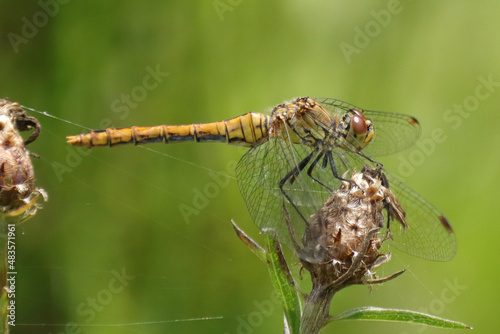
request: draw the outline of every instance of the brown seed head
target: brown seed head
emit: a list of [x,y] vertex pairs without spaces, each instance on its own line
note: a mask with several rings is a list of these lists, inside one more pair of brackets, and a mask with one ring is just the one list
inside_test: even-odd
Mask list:
[[[29,153],[26,149],[24,139],[19,135],[18,130],[26,130],[31,128],[35,128],[35,132],[40,129],[38,122],[33,118],[26,115],[24,110],[16,103],[12,103],[6,100],[0,99],[0,208],[3,213],[8,216],[15,216],[24,213],[26,217],[33,214],[36,210],[35,201],[41,196],[45,197],[46,195],[42,189],[35,189],[34,182],[34,172]],[[33,135],[29,138],[34,141]]]
[[385,224],[384,208],[388,215],[406,226],[404,218],[405,213],[392,193],[385,185],[385,177],[379,168],[373,168],[365,167],[362,172],[353,174],[350,182],[344,181],[339,189],[332,194],[316,214],[311,217],[303,238],[304,247],[300,252],[302,264],[312,275],[313,283],[324,285],[339,284],[339,289],[349,284],[367,284],[370,280],[371,270],[389,260],[389,256],[378,252],[385,238],[380,236],[378,232]]

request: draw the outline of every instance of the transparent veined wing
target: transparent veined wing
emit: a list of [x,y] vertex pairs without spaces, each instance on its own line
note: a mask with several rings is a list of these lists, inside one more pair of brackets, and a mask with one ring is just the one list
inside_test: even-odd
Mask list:
[[406,212],[406,220],[408,224],[408,228],[405,232],[400,226],[391,225],[391,231],[394,238],[393,243],[395,247],[409,254],[417,256],[428,260],[441,261],[447,261],[451,259],[455,256],[457,248],[457,242],[451,226],[444,215],[433,205],[423,197],[411,189],[405,184],[390,174],[385,172],[389,182],[390,189],[398,199],[402,207]]
[[[310,161],[305,169],[283,184],[281,190],[279,186],[280,182],[303,161],[312,152],[312,148],[302,145],[294,145],[285,140],[270,140],[249,150],[238,163],[236,170],[236,174],[240,191],[247,205],[250,215],[257,226],[261,228],[274,228],[281,242],[292,248],[291,240],[284,214],[284,208],[291,217],[291,222],[294,227],[295,235],[301,236],[306,225],[306,219],[316,212],[326,200],[330,194],[327,189],[311,179],[306,173]],[[332,182],[340,186],[340,181],[333,178]],[[283,193],[282,189],[290,198],[288,200]],[[300,213],[295,209],[299,209]]]
[[397,113],[381,111],[365,110],[349,103],[340,100],[329,98],[316,98],[315,100],[333,115],[345,112],[350,109],[355,109],[360,111],[364,114],[365,118],[372,121],[375,134],[373,140],[363,149],[363,153],[370,157],[374,157],[392,154],[406,149],[415,144],[419,137],[421,128],[417,120],[413,117],[406,115]]

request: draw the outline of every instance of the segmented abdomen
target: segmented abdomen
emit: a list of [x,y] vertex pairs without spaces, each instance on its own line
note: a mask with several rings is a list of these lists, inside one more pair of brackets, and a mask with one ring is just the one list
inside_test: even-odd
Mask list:
[[222,142],[227,144],[251,147],[262,141],[266,140],[268,136],[269,116],[258,113],[249,113],[227,120],[215,122],[184,125],[164,125],[147,127],[111,128],[73,136],[67,137],[67,142],[75,146],[94,147],[114,146],[120,144],[125,144],[129,143],[140,144],[155,142],[171,143],[188,141],[203,142]]

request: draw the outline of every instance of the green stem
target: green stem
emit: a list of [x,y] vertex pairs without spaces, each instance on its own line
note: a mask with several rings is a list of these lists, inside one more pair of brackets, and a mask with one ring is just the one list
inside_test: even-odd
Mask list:
[[301,334],[314,334],[319,333],[322,328],[327,324],[330,319],[329,311],[332,298],[337,290],[323,286],[315,285],[312,289],[310,294],[306,296],[301,320],[300,331]]

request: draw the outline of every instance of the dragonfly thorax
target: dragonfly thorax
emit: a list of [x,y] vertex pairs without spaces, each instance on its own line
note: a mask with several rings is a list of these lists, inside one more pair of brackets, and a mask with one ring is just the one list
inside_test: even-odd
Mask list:
[[282,104],[273,109],[271,118],[270,137],[276,137],[283,136],[291,143],[304,145],[315,147],[319,144],[329,147],[341,147],[352,152],[360,152],[373,138],[374,132],[371,120],[367,120],[361,111],[353,108],[342,110],[338,113],[330,113],[320,104],[308,97],[297,99],[293,102]]
[[312,99],[307,97],[295,99],[296,101],[279,105],[273,110],[271,118],[272,119],[271,136],[286,135],[288,140],[292,143],[310,146],[316,146],[319,142],[323,142],[331,131],[332,119],[326,110]]

